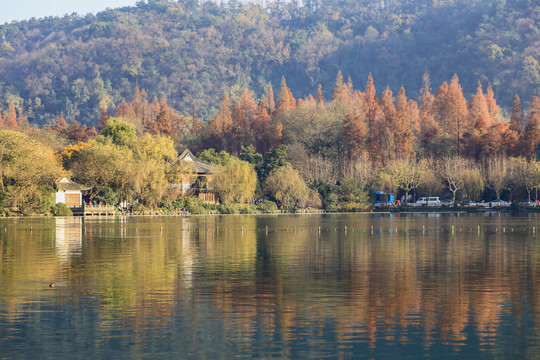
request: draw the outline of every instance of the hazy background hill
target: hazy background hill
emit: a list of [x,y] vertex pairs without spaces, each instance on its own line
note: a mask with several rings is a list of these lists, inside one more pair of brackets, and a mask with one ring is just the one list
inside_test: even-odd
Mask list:
[[467,98],[474,92],[478,82],[492,83],[498,102],[508,110],[516,93],[527,102],[535,95],[540,95],[540,7],[537,0],[307,0],[300,4],[293,2],[244,3],[234,0],[218,5],[214,2],[149,0],[132,7],[104,11],[96,15],[55,17],[10,23],[0,26],[0,109],[5,109],[10,101],[24,111],[32,123],[44,124],[53,122],[62,112],[66,119],[92,125],[98,119],[100,105],[112,109],[124,98],[131,99],[136,86],[146,90],[150,98],[166,99],[169,105],[186,115],[195,112],[205,120],[215,113],[221,96],[227,92],[234,100],[246,86],[259,98],[270,81],[277,88],[283,75],[296,98],[315,92],[320,82],[326,95],[330,96],[338,70],[351,79],[355,88],[362,89],[370,72],[379,91],[388,86],[395,91],[403,84],[409,97],[416,98],[425,71],[429,72],[433,85],[437,86],[457,72]]

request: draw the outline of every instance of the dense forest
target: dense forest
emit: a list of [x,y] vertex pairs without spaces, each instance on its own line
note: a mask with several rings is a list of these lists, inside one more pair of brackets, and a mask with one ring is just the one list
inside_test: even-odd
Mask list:
[[[192,213],[208,210],[173,186],[192,172],[177,156],[187,148],[218,169],[211,184],[224,212],[234,212],[237,205],[250,211],[273,211],[277,209],[322,208],[329,211],[366,209],[375,190],[394,192],[404,199],[412,192],[426,196],[436,195],[456,201],[536,199],[540,183],[540,45],[540,8],[532,1],[337,1],[271,2],[264,6],[233,1],[218,6],[212,2],[155,0],[83,17],[75,15],[0,25],[0,203],[5,212],[54,213],[54,180],[63,175],[93,188],[86,199],[113,204],[125,199],[143,208],[177,209],[187,207]],[[196,187],[202,179],[192,179]]]
[[246,87],[236,102],[223,95],[217,114],[203,124],[199,118],[183,116],[169,107],[166,101],[149,101],[145,91],[136,88],[131,101],[123,101],[115,108],[113,117],[103,108],[96,128],[73,122],[69,124],[61,114],[52,126],[35,127],[10,104],[4,119],[0,117],[0,202],[5,210],[27,213],[55,211],[52,194],[55,179],[66,175],[92,188],[86,200],[96,199],[112,205],[125,200],[131,203],[136,201],[140,209],[159,207],[167,210],[187,207],[192,212],[205,212],[205,208],[173,185],[189,176],[195,188],[207,181],[192,175],[190,167],[177,156],[186,146],[197,152],[200,159],[216,166],[214,178],[208,184],[218,197],[222,213],[237,212],[236,204],[256,212],[254,203],[265,206],[260,211],[283,209],[322,208],[329,211],[369,209],[373,191],[396,192],[406,200],[412,191],[425,196],[437,195],[457,201],[500,200],[502,196],[512,200],[536,199],[540,183],[540,97],[533,97],[527,110],[523,110],[519,96],[515,96],[509,123],[501,115],[491,85],[478,84],[476,93],[467,102],[456,74],[449,83],[443,82],[432,95],[429,75],[425,74],[418,100],[408,98],[403,87],[394,95],[388,86],[379,95],[370,74],[363,91],[357,89],[338,72],[330,99],[326,99],[320,87],[314,95],[309,94],[305,99],[295,99],[284,77],[275,97],[272,85],[268,85],[264,96],[257,102]]
[[135,7],[107,10],[94,15],[80,16],[76,14],[0,24],[0,107],[5,118],[11,103],[21,118],[32,124],[52,126],[61,114],[67,122],[91,128],[103,114],[103,108],[110,116],[124,99],[132,101],[136,88],[143,89],[151,104],[165,102],[180,116],[210,121],[218,111],[220,99],[225,95],[236,102],[241,97],[243,89],[250,88],[255,99],[264,97],[269,83],[278,88],[283,75],[295,97],[305,98],[322,84],[322,95],[332,98],[333,82],[339,70],[353,84],[363,86],[371,73],[382,91],[387,87],[395,92],[402,86],[411,98],[416,98],[426,71],[436,85],[450,81],[454,74],[458,74],[466,98],[472,98],[480,81],[486,87],[488,82],[501,108],[501,115],[509,117],[516,93],[529,107],[529,101],[540,94],[540,8],[535,0],[315,0],[299,2],[270,1],[263,5],[232,0],[220,4],[210,1],[183,0],[177,1],[149,0],[138,2]]

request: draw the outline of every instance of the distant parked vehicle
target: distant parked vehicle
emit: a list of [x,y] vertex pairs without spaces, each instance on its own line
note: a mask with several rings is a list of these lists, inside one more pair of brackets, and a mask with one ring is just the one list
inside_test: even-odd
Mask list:
[[528,200],[521,202],[520,204],[521,206],[530,207],[534,207],[536,205],[535,201],[526,201]]
[[416,202],[417,205],[432,206],[441,206],[441,202],[439,198],[440,197],[420,197]]
[[390,193],[386,193],[382,191],[377,191],[375,192],[375,196],[374,205],[377,207],[390,206],[394,204],[394,200],[395,200],[394,194]]
[[446,200],[441,200],[441,204],[442,206],[446,206],[449,207],[454,205],[453,201],[449,199],[444,199]]
[[510,203],[506,201],[502,200],[493,200],[490,202],[490,206],[493,207],[505,207],[510,206]]
[[462,203],[463,206],[469,207],[473,207],[478,206],[478,204],[470,200],[464,200]]

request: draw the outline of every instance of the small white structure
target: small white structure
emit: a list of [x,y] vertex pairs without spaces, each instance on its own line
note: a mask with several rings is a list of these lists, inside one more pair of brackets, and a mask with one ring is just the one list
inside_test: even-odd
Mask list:
[[82,197],[82,192],[89,190],[93,187],[86,186],[73,182],[66,178],[62,178],[56,182],[56,186],[57,190],[56,195],[56,204],[60,203],[64,203],[67,207],[79,207],[83,206]]

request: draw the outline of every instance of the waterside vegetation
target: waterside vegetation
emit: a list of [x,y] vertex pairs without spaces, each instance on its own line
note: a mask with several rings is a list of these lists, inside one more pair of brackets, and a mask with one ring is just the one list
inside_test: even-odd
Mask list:
[[[27,214],[54,212],[54,180],[66,175],[81,184],[92,186],[85,200],[114,204],[125,202],[132,204],[131,210],[160,209],[167,211],[185,210],[194,213],[217,211],[224,213],[248,213],[280,210],[323,209],[327,211],[353,211],[370,209],[374,190],[396,193],[405,206],[410,195],[446,197],[456,204],[462,201],[519,200],[537,200],[536,191],[540,185],[540,164],[537,160],[540,141],[540,99],[534,96],[527,111],[522,110],[519,97],[515,96],[512,114],[507,118],[501,114],[489,86],[485,94],[481,85],[468,102],[463,96],[457,75],[440,85],[433,96],[427,74],[418,101],[408,99],[402,87],[395,98],[388,87],[378,98],[371,75],[363,91],[357,90],[338,73],[331,100],[326,100],[320,91],[303,99],[294,98],[284,78],[276,98],[270,84],[263,98],[255,101],[247,88],[236,102],[225,96],[216,115],[204,124],[196,117],[190,119],[179,115],[163,100],[150,117],[147,111],[149,105],[137,90],[129,103],[124,102],[116,108],[113,117],[103,111],[97,129],[68,124],[61,114],[54,125],[39,128],[17,118],[13,120],[8,109],[0,131],[0,186],[3,211]],[[211,179],[196,177],[189,165],[177,156],[187,147],[195,151],[199,159],[218,169]],[[192,186],[203,186],[216,194],[218,201],[212,204],[203,204],[195,198],[186,197],[180,186],[187,176]]]

